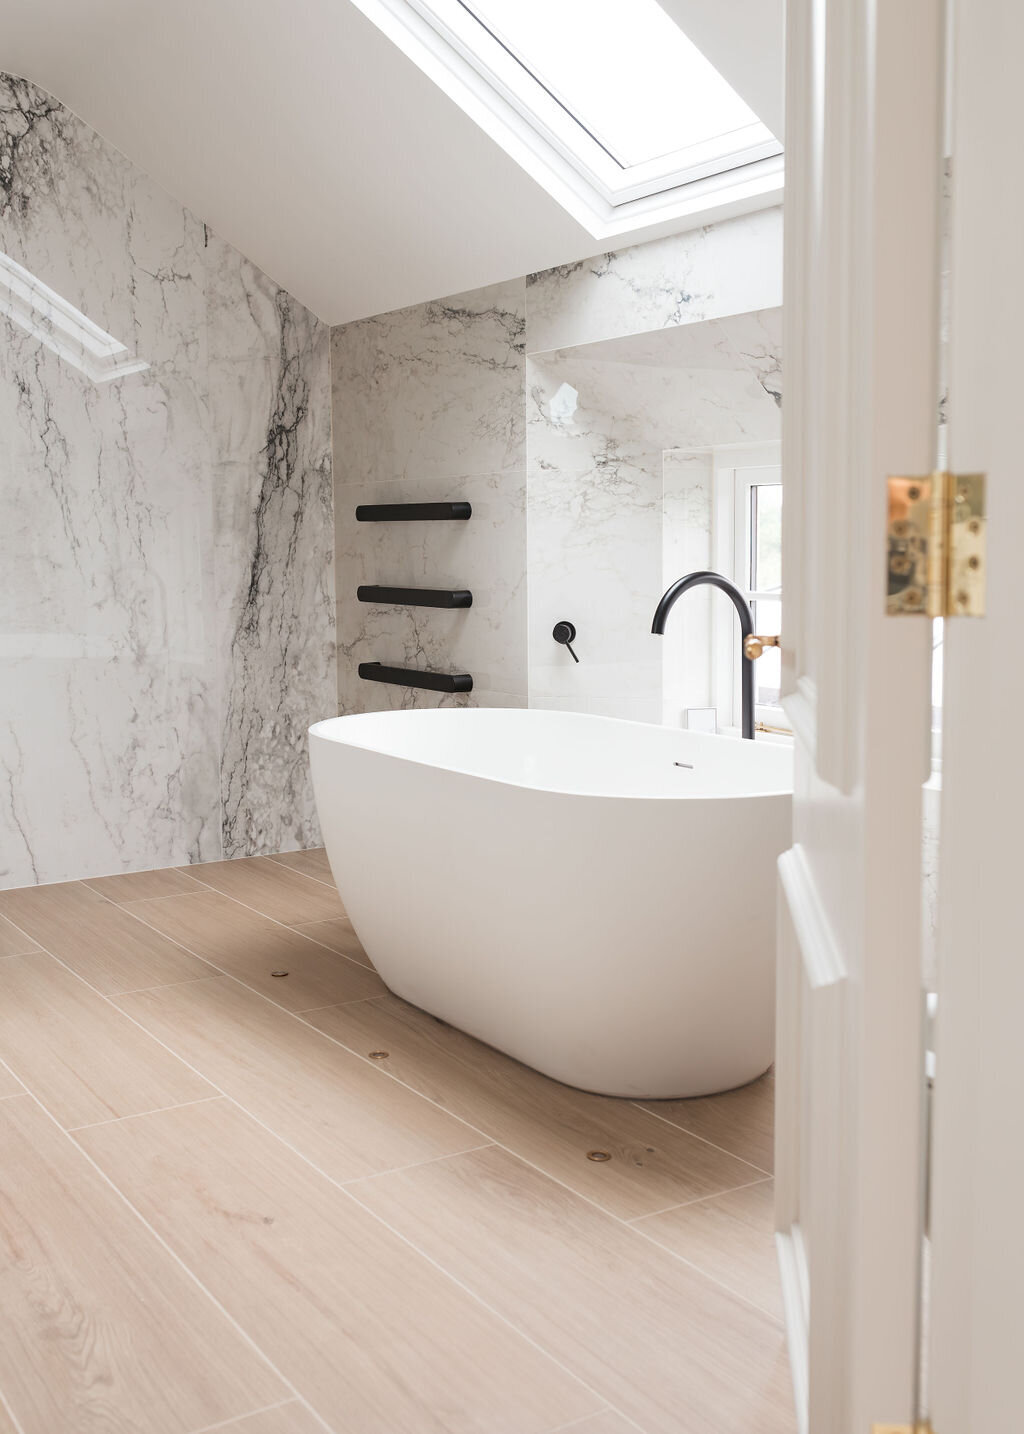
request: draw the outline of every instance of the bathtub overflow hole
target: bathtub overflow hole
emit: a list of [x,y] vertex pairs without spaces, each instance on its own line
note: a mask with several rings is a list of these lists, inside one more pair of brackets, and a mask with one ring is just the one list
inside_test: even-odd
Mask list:
[[289,972],[283,969],[278,969],[271,972],[272,977],[279,978],[288,976]]
[[375,1050],[368,1053],[370,1059],[377,1060],[382,1060],[388,1058],[389,1054],[388,1050]]
[[611,1160],[611,1153],[601,1150],[592,1150],[587,1152],[587,1159],[596,1162],[606,1162]]
[[694,766],[695,765],[687,762],[675,761],[674,766],[682,768],[693,770]]

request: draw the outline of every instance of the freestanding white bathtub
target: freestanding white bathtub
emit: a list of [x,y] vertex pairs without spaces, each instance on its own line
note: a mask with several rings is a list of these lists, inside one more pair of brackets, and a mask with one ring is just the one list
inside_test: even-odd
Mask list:
[[561,1082],[610,1095],[650,1098],[693,1096],[740,1086],[764,1072],[773,1060],[775,865],[790,840],[791,753],[784,747],[584,715],[532,710],[436,709],[357,715],[321,721],[310,732],[313,782],[328,858],[353,925],[384,981],[397,995]]

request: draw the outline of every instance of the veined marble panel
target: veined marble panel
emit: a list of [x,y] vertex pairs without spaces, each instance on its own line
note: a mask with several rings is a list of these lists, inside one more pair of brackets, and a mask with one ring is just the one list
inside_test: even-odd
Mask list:
[[[663,489],[662,537],[663,543],[662,590],[688,572],[713,568],[712,547],[714,460],[711,449],[669,450],[662,455]],[[712,706],[712,594],[707,587],[691,590],[672,612],[671,627],[665,635],[662,659],[663,687],[661,720],[666,726],[684,726],[686,709]]]
[[334,550],[329,367],[329,329],[228,245],[212,237],[209,247],[212,301],[210,307],[210,403],[217,420],[212,444],[218,535],[219,660],[224,677],[221,786],[223,847],[226,858],[318,845],[319,834],[308,768],[307,731],[311,723],[336,712]]
[[223,853],[220,767],[224,748],[231,792],[247,788],[267,816],[231,826],[256,848],[263,832],[276,850],[310,833],[308,796],[296,756],[307,716],[333,711],[332,621],[327,332],[65,108],[29,82],[0,75],[0,249],[150,365],[145,370],[99,385],[7,318],[0,318],[0,670],[5,698],[0,724],[0,887],[213,859]]
[[0,743],[5,814],[0,815],[0,884],[13,885],[215,857],[219,852],[217,728],[219,700],[216,665],[206,640],[203,612],[212,609],[214,536],[209,486],[209,415],[204,388],[193,379],[205,366],[203,227],[56,102],[28,82],[0,76],[0,248],[151,364],[149,369],[100,386],[7,319],[0,320],[0,430],[4,435],[0,497],[0,650],[5,698]]
[[[684,572],[711,564],[711,448],[778,437],[778,356],[773,315],[750,314],[731,319],[589,345],[528,358],[528,538],[530,593],[530,700],[594,712],[615,703],[617,715],[680,723],[684,707],[710,705],[710,611],[706,596],[698,594],[664,639],[649,633],[654,608],[666,585]],[[565,619],[577,624],[579,666],[550,639],[553,623]]]
[[777,406],[782,407],[782,308],[776,308],[731,316],[719,320],[717,326],[721,331],[730,350],[739,356]]
[[[641,448],[637,413],[623,401],[609,413],[588,385],[589,365],[581,370],[569,360],[551,364],[530,360],[530,390],[528,545],[530,560],[530,700],[570,695],[581,700],[627,696],[660,705],[661,670],[658,640],[650,635],[650,617],[661,591],[661,450]],[[552,626],[563,619],[576,624],[578,665],[551,637]],[[552,400],[566,386],[580,395],[573,415],[560,421],[551,417]],[[622,418],[625,441],[614,431]]]
[[779,306],[782,300],[782,209],[774,208],[530,275],[527,279],[527,351],[532,354],[734,314],[746,313]]
[[[431,706],[522,705],[527,693],[526,646],[525,473],[511,472],[439,482],[399,482],[341,486],[337,491],[336,524],[338,539],[338,672],[340,708],[348,712]],[[471,673],[475,686],[471,694],[444,694],[362,681],[358,676],[358,663],[371,661],[432,671]],[[470,501],[474,515],[468,522],[360,523],[354,519],[357,503],[426,502],[441,500]],[[471,590],[473,607],[453,610],[359,603],[355,593],[361,584]]]
[[[345,712],[411,707],[521,705],[527,694],[526,633],[524,280],[520,279],[337,328],[332,333],[332,367],[339,648],[339,702]],[[461,500],[471,501],[474,515],[468,522],[359,524],[353,516],[357,503]],[[365,660],[440,672],[469,672],[475,680],[472,694],[450,695],[360,681],[356,669]],[[470,610],[365,605],[356,600],[360,584],[470,589],[475,597]]]
[[334,328],[332,335],[332,372],[336,484],[456,478],[524,469],[523,399],[524,393],[525,280],[519,279]]

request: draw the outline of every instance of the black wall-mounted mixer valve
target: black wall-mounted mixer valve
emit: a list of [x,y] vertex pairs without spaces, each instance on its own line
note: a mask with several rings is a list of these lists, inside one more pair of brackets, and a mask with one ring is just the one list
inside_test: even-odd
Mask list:
[[575,662],[578,664],[579,660],[571,644],[576,640],[577,632],[574,624],[568,621],[561,621],[556,623],[552,631],[552,636],[556,642],[565,646]]

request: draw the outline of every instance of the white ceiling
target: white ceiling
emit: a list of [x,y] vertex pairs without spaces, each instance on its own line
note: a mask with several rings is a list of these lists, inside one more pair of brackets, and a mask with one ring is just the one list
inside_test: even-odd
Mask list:
[[[0,69],[29,78],[56,96],[326,322],[343,322],[590,256],[601,246],[366,19],[349,0],[0,0]],[[660,0],[772,129],[781,133],[782,0]],[[675,226],[664,225],[634,236],[646,239]]]

